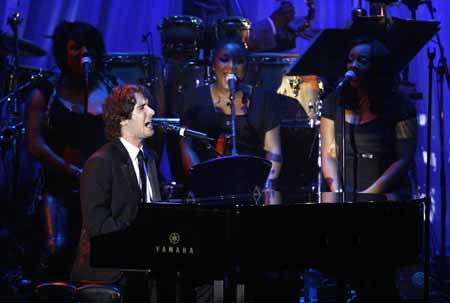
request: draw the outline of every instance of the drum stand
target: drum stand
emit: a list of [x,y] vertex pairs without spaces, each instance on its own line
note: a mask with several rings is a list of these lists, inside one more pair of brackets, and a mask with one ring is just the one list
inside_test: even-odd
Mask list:
[[314,141],[317,140],[317,165],[318,171],[317,169],[317,174],[316,189],[312,184],[312,192],[316,192],[318,196],[319,202],[321,201],[322,185],[323,180],[322,173],[321,148],[322,144],[320,130],[320,120],[321,114],[322,100],[320,97],[316,103],[316,104],[312,105],[314,112],[314,116],[310,119],[309,123],[311,128],[315,128],[315,132],[314,139],[312,143],[309,157],[307,158],[312,158],[312,154],[314,147],[315,143]]
[[9,102],[8,107],[6,125],[1,129],[0,138],[0,142],[8,142],[7,146],[11,149],[12,155],[12,162],[13,166],[12,170],[11,187],[8,199],[10,201],[10,205],[16,205],[18,179],[19,159],[19,139],[24,133],[24,126],[21,117],[20,108],[17,95],[17,75],[19,68],[19,52],[18,27],[22,21],[18,12],[14,12],[12,16],[8,17],[8,24],[12,29],[14,41],[14,52],[12,69],[10,72],[8,82],[8,91],[12,93],[0,100],[0,105],[5,101]]
[[[10,150],[11,158],[6,161],[12,165],[6,168],[7,174],[10,178],[10,181],[7,194],[6,223],[6,228],[9,234],[8,239],[9,244],[7,248],[8,254],[13,253],[19,258],[8,265],[14,265],[15,269],[5,274],[5,279],[12,288],[20,287],[29,281],[23,279],[22,267],[23,263],[21,260],[24,256],[24,250],[17,238],[15,224],[16,210],[18,203],[18,186],[19,168],[20,164],[19,159],[19,147],[21,139],[25,132],[24,125],[22,121],[21,108],[18,98],[19,93],[28,85],[17,88],[17,82],[19,66],[19,49],[18,26],[22,21],[18,12],[14,12],[12,16],[8,17],[7,22],[11,28],[13,33],[14,44],[13,63],[9,72],[8,78],[7,89],[8,94],[0,100],[0,105],[8,101],[6,113],[6,123],[0,128],[0,147],[4,157]],[[13,278],[17,276],[21,278]]]
[[320,120],[321,114],[322,100],[320,97],[319,99],[316,106],[315,115],[313,119],[311,121],[313,127],[316,127],[316,135],[318,147],[317,154],[317,163],[318,167],[317,178],[317,186],[316,190],[318,197],[320,203],[321,201],[322,185],[323,179],[322,175],[321,148],[322,145],[320,129]]
[[17,87],[19,66],[19,51],[18,26],[22,21],[18,13],[14,13],[11,17],[8,18],[8,23],[11,27],[13,32],[13,36],[15,43],[13,61],[14,59],[8,78],[8,94],[0,99],[0,106],[7,101],[7,116],[6,123],[0,128],[0,147],[6,150],[10,148],[12,156],[10,163],[12,163],[12,173],[9,192],[8,193],[8,200],[13,208],[16,205],[17,199],[18,180],[20,163],[20,152],[19,147],[21,139],[25,133],[25,127],[22,119],[21,104],[22,94],[35,83],[35,81],[44,77],[44,73],[41,71],[30,76],[29,81]]

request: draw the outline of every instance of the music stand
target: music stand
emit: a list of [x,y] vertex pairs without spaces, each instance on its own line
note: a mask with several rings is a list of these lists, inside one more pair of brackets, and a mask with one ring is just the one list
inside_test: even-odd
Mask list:
[[408,64],[416,55],[430,40],[439,30],[439,26],[440,22],[436,21],[420,21],[408,19],[402,19],[393,17],[392,20],[392,24],[389,29],[386,42],[387,46],[393,54],[396,71],[400,71],[405,68]]
[[[353,40],[361,36],[367,36],[376,39],[385,44],[391,53],[393,60],[392,70],[397,73],[404,69],[413,58],[432,37],[439,29],[439,22],[435,21],[421,21],[397,18],[397,17],[388,18],[381,16],[371,16],[367,17],[361,16],[355,19],[353,23],[349,28],[335,29],[328,29],[322,30],[304,54],[298,58],[296,63],[293,64],[287,74],[290,75],[317,75],[327,78],[331,83],[343,75],[345,71],[347,55],[352,45]],[[342,161],[342,175],[345,176],[345,161]],[[342,154],[345,154],[345,143],[342,142]],[[342,119],[342,131],[346,130]],[[345,133],[341,138],[344,142]],[[342,183],[345,187],[345,178]]]
[[390,51],[395,59],[395,71],[399,71],[403,69],[432,37],[439,29],[439,22],[435,21],[420,21],[393,17],[388,20],[384,20],[374,16],[370,17],[357,17],[352,25],[348,28],[339,28],[325,29],[320,32],[303,55],[300,56],[287,72],[287,75],[295,76],[308,75],[317,75],[328,78],[328,80],[336,80],[344,74],[345,70],[346,58],[352,44],[352,40],[362,35],[369,35],[383,42]]
[[199,198],[204,201],[215,200],[221,197],[228,198],[253,195],[256,188],[263,189],[271,168],[271,162],[265,159],[254,156],[236,155],[238,156],[226,156],[206,161],[196,165],[190,168],[188,176],[188,185],[195,199]]
[[300,56],[287,72],[287,76],[318,75],[333,79],[338,78],[342,73],[345,67],[345,66],[342,55],[346,53],[349,46],[342,42],[350,41],[350,33],[348,29],[333,28],[335,29],[322,29],[305,52]]

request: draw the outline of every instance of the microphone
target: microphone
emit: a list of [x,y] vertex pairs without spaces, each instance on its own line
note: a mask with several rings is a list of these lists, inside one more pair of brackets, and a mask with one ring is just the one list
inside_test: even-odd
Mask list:
[[156,118],[152,118],[151,124],[154,126],[159,126],[165,124],[170,124],[179,125],[180,123],[180,118],[172,118],[154,117]]
[[232,73],[228,73],[226,79],[227,81],[232,95],[234,95],[235,90],[236,92],[236,87],[237,79],[236,75]]
[[356,78],[356,73],[354,71],[350,70],[349,70],[345,73],[343,81],[342,79],[337,86],[337,90],[341,90],[343,87]]
[[89,78],[89,74],[91,73],[92,62],[92,60],[89,56],[88,50],[84,47],[83,46],[81,53],[81,61],[83,70],[83,74],[86,82]]
[[[185,137],[191,137],[203,140],[212,141],[214,141],[214,139],[210,137],[209,138],[207,134],[200,132],[196,131],[183,127],[167,123],[163,123],[159,124],[154,125],[160,127],[165,131],[172,132],[177,132],[180,136]],[[148,122],[144,125],[147,127],[152,123]]]

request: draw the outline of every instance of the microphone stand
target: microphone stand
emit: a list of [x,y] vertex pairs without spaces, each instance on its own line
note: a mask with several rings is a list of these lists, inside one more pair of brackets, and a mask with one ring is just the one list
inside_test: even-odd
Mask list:
[[445,132],[444,109],[445,105],[444,98],[444,75],[448,77],[448,68],[446,65],[446,60],[441,51],[440,53],[440,57],[438,61],[438,65],[436,71],[437,75],[438,91],[439,122],[440,134],[440,153],[441,157],[440,170],[441,206],[441,240],[440,255],[441,258],[440,263],[440,267],[442,276],[443,278],[445,274],[446,262],[446,224],[447,202],[446,176],[445,163],[446,163],[445,159]]
[[345,202],[346,184],[346,155],[345,157],[346,149],[346,143],[345,136],[346,138],[345,121],[345,102],[342,98],[342,95],[341,98],[341,102],[342,106],[341,113],[342,118],[341,120],[342,136],[341,141],[342,147],[342,151],[341,155],[342,159],[341,165],[342,177],[342,183],[340,191],[342,192],[342,200],[343,204]]
[[231,131],[232,147],[232,151],[231,155],[234,156],[238,155],[236,145],[236,118],[235,99],[235,91],[231,89],[230,90],[230,98],[231,118]]
[[[441,231],[440,260],[439,265],[440,271],[439,273],[442,279],[445,279],[446,269],[446,236],[447,198],[445,160],[445,137],[444,104],[445,106],[444,97],[444,82],[447,81],[447,87],[450,91],[450,75],[444,49],[438,32],[435,34],[439,50],[439,55],[438,65],[436,71],[437,75],[438,93],[437,95],[439,112],[440,148],[440,154],[441,158],[440,167],[440,177],[441,199]],[[432,20],[435,20],[434,10],[431,0],[423,2],[426,4],[431,16]]]
[[89,72],[87,72],[83,71],[84,75],[83,83],[84,89],[84,117],[87,117],[88,113],[88,101],[89,83]]
[[318,106],[317,106],[313,121],[314,125],[312,126],[316,128],[317,138],[317,146],[318,144],[317,159],[318,170],[317,177],[317,193],[320,204],[321,199],[322,187],[322,154],[321,150],[322,146],[322,140],[320,132],[320,122],[321,112],[322,102],[322,98],[320,97],[318,101]]
[[342,106],[341,113],[342,117],[341,121],[342,133],[342,143],[341,141],[342,147],[342,151],[341,155],[342,159],[341,165],[342,173],[342,181],[341,190],[343,193],[343,197],[344,197],[346,189],[346,159],[345,155],[346,149],[345,142],[346,144],[345,138],[346,134],[345,125],[345,102],[341,99]]
[[433,61],[435,57],[435,50],[428,49],[427,53],[429,61],[428,70],[428,97],[427,120],[428,124],[427,131],[427,148],[426,171],[426,187],[425,210],[424,235],[424,278],[424,303],[429,303],[430,278],[430,231],[431,199],[430,173],[431,165],[430,161],[431,157],[431,136],[432,122],[432,94],[433,74],[434,66]]
[[[14,43],[14,54],[13,58],[14,62],[12,70],[9,77],[9,83],[8,88],[10,92],[15,92],[17,85],[17,75],[19,68],[19,50],[18,27],[22,22],[19,12],[15,12],[12,16],[8,17],[7,23],[12,28]],[[19,163],[19,142],[17,137],[23,132],[15,132],[12,134],[11,138],[12,162],[13,166],[12,171],[11,194],[10,195],[12,204],[16,204],[17,195]],[[21,116],[19,104],[16,95],[12,95],[12,97],[6,99],[10,102],[9,108],[8,123],[8,128],[13,130],[22,129],[22,122],[20,122]]]

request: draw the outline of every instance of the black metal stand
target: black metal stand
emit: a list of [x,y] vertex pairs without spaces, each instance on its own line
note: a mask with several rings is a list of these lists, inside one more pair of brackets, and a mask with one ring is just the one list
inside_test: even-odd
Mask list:
[[424,235],[424,274],[425,278],[424,283],[424,303],[428,303],[430,298],[429,299],[430,287],[430,231],[431,197],[430,174],[431,162],[430,164],[431,154],[431,150],[432,108],[432,91],[433,77],[434,65],[433,61],[435,57],[435,50],[428,49],[427,55],[429,60],[428,71],[428,99],[427,120],[428,124],[427,131],[427,150],[426,173],[426,187],[425,210]]
[[[12,207],[16,205],[19,169],[20,164],[19,157],[19,138],[22,134],[22,131],[15,132],[19,129],[23,129],[23,125],[21,121],[21,114],[17,95],[14,95],[6,100],[10,102],[8,109],[9,109],[8,116],[8,124],[7,128],[16,131],[10,135],[11,144],[10,146],[12,154],[12,171],[10,200]],[[18,12],[14,12],[12,16],[9,17],[7,22],[13,32],[14,46],[13,66],[9,78],[9,83],[8,88],[10,92],[14,92],[17,87],[17,75],[19,68],[19,50],[18,27],[23,21]]]
[[88,102],[89,90],[89,73],[84,72],[83,88],[84,96],[84,116],[87,117],[88,113],[88,108],[89,100]]
[[441,206],[440,210],[441,214],[441,227],[440,231],[441,235],[440,256],[440,274],[442,278],[445,278],[446,272],[446,234],[447,236],[446,227],[447,198],[446,177],[446,162],[447,164],[445,153],[445,122],[444,109],[445,105],[444,98],[444,80],[445,70],[448,72],[445,58],[441,56],[439,60],[436,72],[437,72],[438,94],[439,121],[440,135],[440,154],[441,158],[440,167],[440,177],[441,199]]
[[231,118],[231,133],[232,147],[232,151],[231,155],[234,156],[238,155],[236,145],[236,115],[235,96],[235,91],[231,89],[230,90],[230,98]]
[[346,144],[345,136],[346,138],[345,121],[345,101],[343,101],[341,96],[342,114],[341,112],[342,118],[341,122],[342,134],[342,143],[341,141],[342,147],[342,151],[341,155],[342,159],[341,165],[342,179],[341,191],[344,193],[343,196],[343,200],[345,195],[346,189],[346,159],[345,155],[346,151]]
[[[438,92],[437,96],[438,101],[439,117],[440,151],[440,155],[441,159],[440,164],[440,185],[441,199],[440,210],[441,214],[440,237],[441,242],[440,247],[439,274],[440,278],[444,280],[447,274],[446,270],[447,266],[446,255],[446,241],[447,233],[446,229],[447,213],[447,199],[446,176],[446,162],[447,164],[445,153],[445,121],[444,110],[445,106],[444,93],[444,82],[447,81],[447,87],[450,91],[450,74],[448,68],[444,49],[438,32],[435,36],[439,49],[439,56],[438,65],[436,70],[437,76]],[[426,4],[431,16],[432,20],[435,20],[435,10],[433,7],[431,0],[422,2]]]

